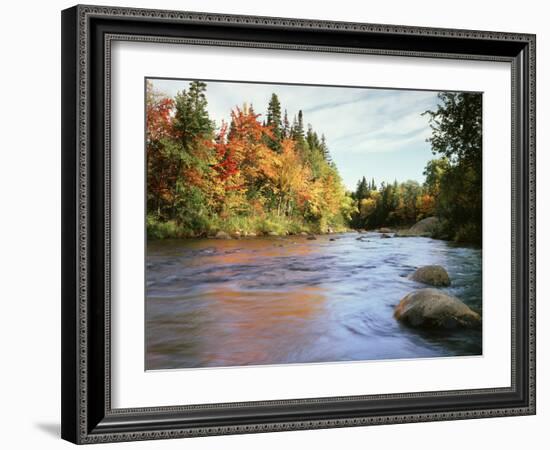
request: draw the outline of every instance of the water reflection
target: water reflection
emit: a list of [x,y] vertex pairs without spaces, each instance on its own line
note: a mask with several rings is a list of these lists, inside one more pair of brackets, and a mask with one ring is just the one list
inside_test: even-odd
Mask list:
[[419,332],[402,326],[393,319],[393,307],[407,293],[422,286],[405,277],[416,267],[426,264],[440,264],[446,267],[453,281],[448,291],[481,312],[481,252],[477,249],[452,246],[445,242],[425,238],[381,239],[375,234],[367,234],[365,240],[357,241],[355,234],[345,234],[330,242],[327,236],[314,241],[299,237],[220,241],[214,240],[192,240],[149,242],[147,255],[146,344],[146,368],[155,369],[319,362],[481,354],[481,333],[477,330],[436,333]]

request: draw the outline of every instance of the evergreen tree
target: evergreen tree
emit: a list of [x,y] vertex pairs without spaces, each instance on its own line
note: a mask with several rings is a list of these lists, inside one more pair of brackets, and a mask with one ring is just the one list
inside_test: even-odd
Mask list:
[[299,110],[298,115],[298,126],[297,133],[302,139],[304,136],[304,129],[303,114],[302,110]]
[[286,138],[290,138],[290,124],[289,122],[287,110],[285,108],[283,123],[283,137]]
[[317,134],[313,129],[311,124],[308,124],[308,129],[306,135],[306,141],[308,145],[310,151],[320,150],[320,142]]
[[174,128],[183,146],[188,151],[190,143],[198,136],[207,136],[212,134],[214,130],[214,125],[210,118],[207,110],[206,87],[206,83],[199,81],[194,81],[190,83],[188,91],[183,91],[177,94],[175,100],[175,107]]
[[369,192],[369,188],[365,177],[364,175],[361,180],[357,183],[357,188],[355,194],[355,198],[360,201],[361,200],[368,197]]
[[293,119],[291,128],[290,129],[290,138],[296,141],[297,135],[298,124],[296,114]]
[[281,116],[281,106],[278,96],[273,92],[268,105],[267,114],[267,118],[266,125],[270,127],[273,133],[273,139],[269,138],[267,144],[271,149],[279,153],[281,149],[281,143],[283,136],[283,130]]
[[322,133],[321,140],[319,147],[322,154],[324,158],[327,162],[331,164],[332,163],[332,159],[326,141],[325,135],[323,134]]
[[295,117],[294,116],[293,123],[290,134],[291,138],[295,143],[296,151],[299,153],[303,160],[311,160],[311,153],[307,142],[305,136],[303,125],[303,115],[301,109]]
[[291,138],[297,141],[302,141],[304,140],[304,136],[303,115],[302,110],[299,110],[298,115],[294,117],[293,122],[293,124],[291,130]]

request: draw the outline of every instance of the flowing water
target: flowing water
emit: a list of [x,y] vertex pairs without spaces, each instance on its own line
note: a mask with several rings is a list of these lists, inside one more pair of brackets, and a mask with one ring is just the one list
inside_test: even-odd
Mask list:
[[299,236],[229,240],[206,239],[153,241],[148,243],[146,278],[146,369],[158,369],[371,360],[481,354],[481,330],[457,330],[437,332],[412,329],[398,323],[393,316],[393,308],[407,293],[426,286],[406,278],[419,266],[439,263],[446,268],[452,281],[451,287],[443,289],[481,313],[481,249],[457,246],[444,241],[417,237],[382,239],[378,233],[348,233],[318,237],[315,241]]

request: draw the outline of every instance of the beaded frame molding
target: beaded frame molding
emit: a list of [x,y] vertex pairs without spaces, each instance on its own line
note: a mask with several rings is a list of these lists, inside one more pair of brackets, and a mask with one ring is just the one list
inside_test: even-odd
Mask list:
[[[524,34],[264,17],[77,5],[62,12],[62,437],[77,444],[353,426],[535,414],[535,35]],[[111,408],[110,295],[110,106],[111,44],[115,41],[130,41],[311,51],[493,61],[503,61],[511,64],[512,198],[512,295],[511,387],[498,388],[376,395],[125,409]]]

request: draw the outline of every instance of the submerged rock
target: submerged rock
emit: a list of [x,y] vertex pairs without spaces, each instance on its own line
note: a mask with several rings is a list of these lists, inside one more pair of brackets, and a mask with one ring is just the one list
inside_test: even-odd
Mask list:
[[413,327],[450,329],[459,327],[468,328],[474,328],[480,326],[481,320],[479,314],[474,311],[457,298],[446,294],[439,290],[432,288],[427,288],[415,291],[405,296],[395,308],[394,313],[394,317],[401,322]]
[[442,266],[438,265],[429,265],[418,268],[414,273],[410,275],[410,279],[419,282],[427,284],[438,287],[441,286],[450,286],[451,282],[450,278],[446,270]]

